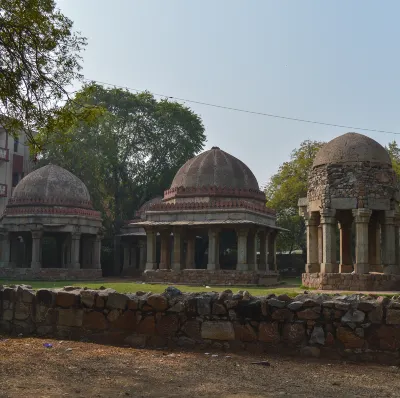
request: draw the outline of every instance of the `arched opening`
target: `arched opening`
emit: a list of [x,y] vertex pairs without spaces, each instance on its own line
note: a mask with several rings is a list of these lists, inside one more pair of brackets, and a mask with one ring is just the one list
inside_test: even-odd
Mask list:
[[235,230],[231,229],[224,229],[220,234],[220,255],[219,259],[220,263],[220,269],[232,270],[236,269],[237,261],[237,234]]

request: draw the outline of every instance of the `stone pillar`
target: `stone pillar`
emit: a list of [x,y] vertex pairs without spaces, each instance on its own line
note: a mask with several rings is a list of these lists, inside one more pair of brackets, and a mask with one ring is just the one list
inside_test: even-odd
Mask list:
[[369,263],[368,254],[369,250],[368,243],[368,226],[369,222],[372,212],[370,209],[360,208],[353,210],[353,214],[356,230],[356,240],[355,244],[356,260],[354,267],[354,272],[357,274],[365,274],[369,273]]
[[321,223],[318,227],[318,263],[321,264],[322,264],[323,260],[323,238],[322,227]]
[[248,271],[247,254],[247,246],[248,230],[246,229],[238,229],[237,232],[237,268],[235,268],[239,271]]
[[371,219],[369,225],[369,236],[368,240],[369,244],[369,259],[370,269],[369,267],[370,272],[382,272],[381,249],[381,230],[379,222],[377,219]]
[[186,258],[185,265],[186,269],[192,269],[196,268],[195,263],[195,248],[196,236],[193,232],[188,232],[187,244],[186,251]]
[[42,231],[32,231],[32,257],[31,268],[34,270],[39,270],[41,267],[41,252]]
[[278,232],[274,230],[269,233],[268,239],[269,237],[268,244],[268,262],[267,269],[276,273],[278,272],[277,266],[276,251],[276,240]]
[[71,255],[71,259],[70,268],[73,269],[80,269],[80,246],[81,234],[79,233],[73,233],[72,236]]
[[207,269],[210,270],[217,270],[220,268],[219,259],[219,230],[215,228],[209,228],[208,233],[208,260]]
[[159,268],[162,269],[169,269],[170,267],[170,248],[171,234],[169,230],[162,230],[160,234],[161,234],[161,246],[160,261]]
[[306,273],[316,273],[320,272],[320,264],[318,260],[318,236],[319,214],[316,212],[312,212],[307,219],[305,219],[306,228],[307,244],[307,254]]
[[323,256],[321,266],[321,273],[337,273],[339,268],[336,261],[336,225],[335,210],[331,209],[323,209],[320,213],[321,218],[322,232],[322,236],[323,246],[322,254]]
[[10,239],[10,235],[9,233],[5,233],[1,235],[1,261],[0,266],[5,268],[9,267],[10,259],[10,252],[11,248]]
[[129,268],[130,266],[130,246],[126,243],[124,244],[123,245],[123,269],[125,270]]
[[247,250],[247,261],[249,270],[253,271],[257,269],[257,231],[255,230],[251,230],[248,235]]
[[395,244],[395,230],[394,219],[395,215],[393,210],[384,212],[384,221],[382,226],[383,228],[382,244],[383,250],[382,254],[383,256],[383,272],[386,274],[398,274],[399,272],[396,262],[395,253],[396,253]]
[[259,234],[260,244],[260,261],[257,268],[255,268],[259,271],[268,271],[268,247],[269,235],[269,231],[265,230],[261,230]]
[[146,267],[147,250],[145,242],[140,242],[139,245],[139,268],[140,270],[144,270]]
[[157,269],[156,254],[156,238],[157,234],[155,230],[153,229],[148,229],[146,230],[147,242],[147,252],[146,269],[148,270],[152,270]]
[[174,228],[173,231],[173,252],[172,269],[175,271],[181,271],[183,268],[183,250],[182,229],[180,228]]
[[346,220],[339,223],[340,243],[340,256],[339,273],[352,273],[353,269],[352,252],[352,225],[351,220]]
[[92,265],[94,269],[101,269],[101,236],[97,235],[95,238],[94,242],[93,253],[93,263]]

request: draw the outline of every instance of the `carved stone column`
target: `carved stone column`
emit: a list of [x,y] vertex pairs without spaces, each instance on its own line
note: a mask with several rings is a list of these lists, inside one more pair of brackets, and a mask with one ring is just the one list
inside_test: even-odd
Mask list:
[[150,228],[146,230],[147,242],[147,256],[146,269],[148,270],[152,270],[157,269],[156,252],[156,235],[157,235],[155,230]]
[[209,242],[208,249],[208,260],[207,269],[210,270],[217,270],[220,268],[219,259],[219,229],[215,228],[209,228],[208,233],[208,238]]
[[237,230],[237,268],[235,268],[239,271],[248,271],[247,254],[247,246],[248,230],[243,228],[244,229],[241,228]]
[[352,222],[351,217],[347,217],[347,218],[340,220],[339,224],[340,244],[340,256],[339,273],[350,273],[353,271],[352,250]]
[[10,234],[8,232],[1,234],[1,261],[0,266],[5,268],[9,267],[10,259],[10,251],[11,247],[10,240]]
[[320,272],[320,264],[318,260],[318,236],[319,214],[316,212],[311,212],[305,220],[306,227],[307,245],[307,254],[306,273],[315,273]]
[[41,262],[42,236],[43,234],[41,230],[33,230],[35,231],[31,231],[32,237],[32,257],[31,268],[34,270],[40,270],[41,268]]
[[318,227],[318,263],[321,264],[322,264],[323,260],[323,238],[322,227],[321,223]]
[[253,230],[250,230],[248,235],[247,250],[247,257],[248,269],[252,271],[256,270],[257,268],[257,232],[255,229],[251,229]]
[[144,270],[146,267],[147,250],[146,243],[144,242],[139,242],[139,268],[140,270]]
[[278,272],[277,266],[276,249],[276,241],[278,233],[275,229],[269,233],[268,250],[268,269],[276,273]]
[[369,265],[370,263],[369,272],[383,272],[382,266],[381,253],[381,229],[379,221],[373,214],[370,220],[369,227],[369,236],[368,240],[369,252]]
[[173,254],[172,269],[175,271],[181,271],[183,268],[183,245],[182,232],[182,228],[174,228],[173,231]]
[[383,249],[382,253],[383,257],[383,272],[386,274],[398,274],[399,270],[396,264],[396,260],[395,256],[396,252],[395,245],[395,226],[394,224],[395,212],[391,210],[389,211],[385,211],[383,223],[383,230],[382,243]]
[[337,273],[339,268],[336,261],[336,219],[335,217],[336,211],[332,209],[324,209],[320,212],[322,229],[323,251],[323,261],[321,265],[321,273]]
[[96,269],[101,269],[101,236],[97,235],[94,242],[93,255],[93,268]]
[[368,225],[372,212],[370,209],[360,208],[353,210],[353,215],[356,228],[356,239],[355,246],[356,258],[356,262],[354,266],[354,272],[357,274],[365,274],[369,273],[369,263],[368,254],[369,250],[368,243]]
[[169,269],[170,267],[170,259],[171,257],[170,252],[171,234],[169,230],[162,230],[160,234],[161,236],[161,246],[160,261],[159,268],[162,269]]
[[80,247],[81,233],[77,232],[76,232],[72,234],[71,257],[71,261],[70,268],[73,269],[80,269]]

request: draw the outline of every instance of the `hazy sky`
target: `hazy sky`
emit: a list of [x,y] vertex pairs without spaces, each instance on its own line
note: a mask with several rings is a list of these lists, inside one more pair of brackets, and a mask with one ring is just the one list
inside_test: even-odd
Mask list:
[[[400,98],[400,58],[399,54],[400,32],[400,1],[337,0],[333,1],[311,0],[59,0],[58,4],[64,14],[75,22],[75,28],[88,38],[88,45],[84,55],[84,74],[86,78],[172,96],[254,111],[351,126],[400,132],[399,108]],[[350,130],[341,128],[314,125],[231,111],[187,103],[203,119],[208,139],[206,149],[216,145],[244,161],[254,172],[260,185],[264,185],[279,166],[303,140],[329,140]],[[398,136],[395,135],[357,131],[373,138],[384,145]]]

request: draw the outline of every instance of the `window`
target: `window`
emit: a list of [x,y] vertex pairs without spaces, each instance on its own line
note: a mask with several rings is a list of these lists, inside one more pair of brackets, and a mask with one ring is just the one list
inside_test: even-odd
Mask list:
[[19,138],[15,138],[14,143],[14,152],[18,152],[18,150]]

